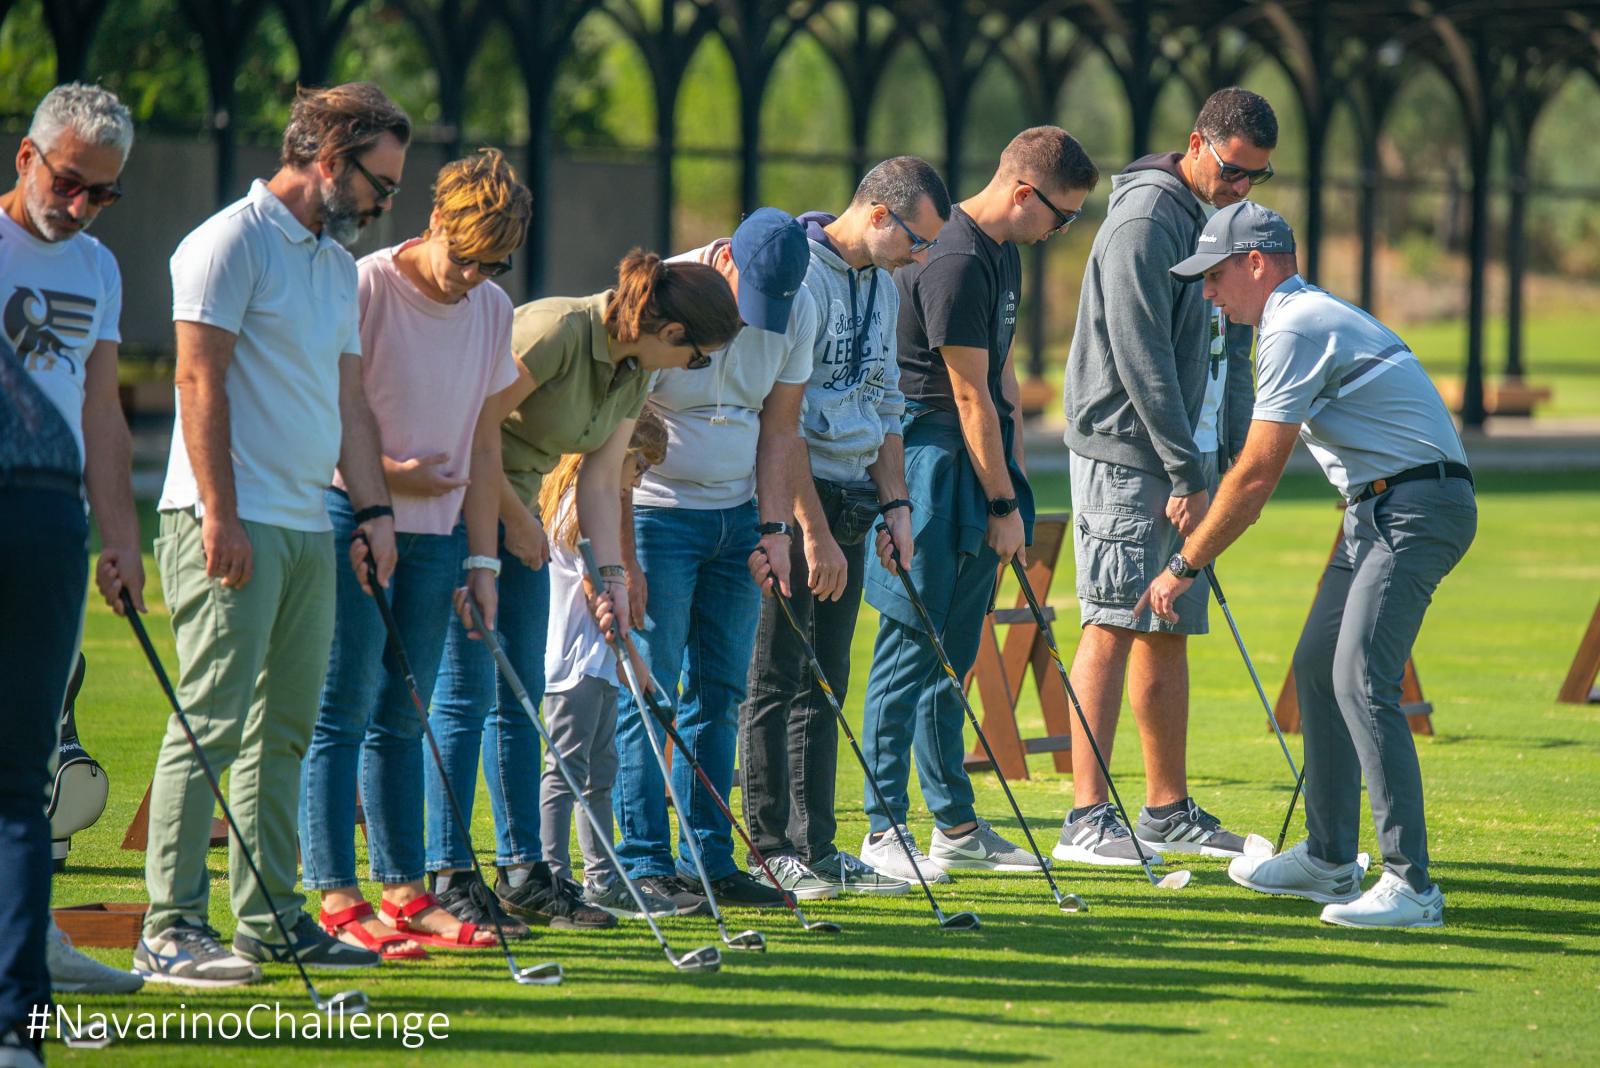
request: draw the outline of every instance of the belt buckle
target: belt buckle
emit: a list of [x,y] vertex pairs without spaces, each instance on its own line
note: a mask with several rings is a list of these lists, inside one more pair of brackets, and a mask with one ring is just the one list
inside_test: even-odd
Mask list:
[[1369,485],[1368,492],[1369,496],[1376,496],[1381,494],[1387,490],[1389,481],[1385,478],[1380,478]]

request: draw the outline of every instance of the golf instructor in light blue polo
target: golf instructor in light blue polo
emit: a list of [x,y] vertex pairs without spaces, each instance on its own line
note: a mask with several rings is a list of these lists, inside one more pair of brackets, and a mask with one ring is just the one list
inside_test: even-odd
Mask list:
[[[1400,708],[1402,674],[1434,590],[1467,550],[1476,532],[1477,514],[1472,477],[1453,420],[1418,360],[1401,339],[1369,314],[1306,282],[1296,270],[1293,233],[1280,215],[1249,201],[1219,211],[1200,236],[1197,253],[1170,269],[1180,281],[1204,280],[1204,295],[1234,321],[1258,326],[1258,382],[1252,422],[1239,462],[1227,475],[1208,514],[1140,600],[1164,619],[1176,619],[1175,603],[1203,566],[1213,561],[1254,522],[1280,478],[1297,437],[1302,438],[1332,484],[1347,500],[1342,541],[1329,563],[1293,661],[1304,732],[1307,839],[1276,857],[1236,857],[1228,870],[1233,881],[1263,893],[1298,896],[1324,904],[1322,921],[1352,927],[1434,927],[1443,925],[1444,895],[1430,877],[1420,769],[1409,726]],[[1379,881],[1363,894],[1357,856],[1361,777],[1365,777],[1385,869]]]

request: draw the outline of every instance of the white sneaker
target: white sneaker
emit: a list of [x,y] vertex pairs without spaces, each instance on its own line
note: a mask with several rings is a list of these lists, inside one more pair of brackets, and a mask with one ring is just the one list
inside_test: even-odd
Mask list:
[[55,922],[52,917],[48,930],[47,945],[47,964],[53,991],[65,993],[101,993],[122,994],[135,992],[144,985],[144,978],[139,974],[114,968],[91,958],[75,948],[70,938]]
[[897,827],[911,855],[910,861],[893,831],[882,834],[875,843],[870,833],[864,838],[859,858],[878,872],[908,881],[916,881],[919,869],[923,880],[929,884],[950,882],[950,876],[940,864],[924,855],[904,823]]
[[976,828],[964,834],[951,836],[936,826],[933,832],[930,849],[932,859],[944,869],[976,869],[1002,871],[1040,871],[1040,863],[1031,852],[1010,842],[995,832],[987,821],[979,819]]
[[1228,866],[1228,876],[1238,884],[1265,894],[1298,896],[1321,904],[1332,905],[1353,901],[1361,896],[1360,883],[1365,871],[1359,864],[1353,863],[1326,870],[1309,856],[1306,842],[1301,842],[1283,853],[1270,857],[1240,856],[1233,859]]
[[1402,879],[1386,870],[1375,885],[1358,899],[1346,904],[1329,904],[1321,913],[1321,922],[1348,927],[1371,928],[1410,928],[1443,927],[1445,896],[1436,884],[1419,893]]

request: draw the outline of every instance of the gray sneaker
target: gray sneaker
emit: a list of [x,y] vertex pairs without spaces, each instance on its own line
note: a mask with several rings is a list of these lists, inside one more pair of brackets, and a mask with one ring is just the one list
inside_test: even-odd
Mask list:
[[899,896],[908,892],[911,884],[906,880],[879,872],[856,857],[843,851],[837,851],[826,858],[809,865],[810,869],[818,877],[838,887],[841,892],[888,896]]
[[1191,796],[1183,800],[1184,807],[1179,812],[1160,818],[1153,816],[1147,806],[1142,809],[1134,827],[1139,841],[1146,849],[1198,854],[1204,856],[1233,858],[1241,856],[1270,857],[1273,853],[1272,844],[1260,835],[1241,836],[1224,828],[1219,819],[1198,806]]
[[909,882],[917,879],[920,871],[922,880],[931,885],[950,882],[951,878],[942,866],[921,851],[906,825],[898,824],[898,836],[893,830],[876,836],[870,833],[864,837],[860,857],[862,861],[879,872],[901,878]]
[[133,954],[133,969],[146,981],[206,988],[238,986],[258,981],[263,977],[259,966],[224,949],[217,932],[208,926],[180,920],[157,934],[141,939]]
[[[645,913],[640,911],[638,904],[620,878],[614,878],[604,882],[586,880],[582,894],[584,901],[620,919],[645,919]],[[640,884],[637,888],[652,917],[672,915],[678,910],[675,904],[671,899],[655,894]]]
[[[1133,838],[1119,820],[1111,803],[1105,802],[1095,806],[1074,822],[1069,811],[1058,841],[1051,853],[1056,860],[1104,866],[1123,866],[1138,865],[1140,860]],[[1164,864],[1164,858],[1158,853],[1146,849],[1146,855],[1152,864]]]
[[[777,880],[778,887],[789,892],[796,900],[817,900],[837,897],[840,891],[837,883],[821,877],[796,856],[785,854],[767,858],[768,864]],[[752,865],[749,870],[750,875],[767,885],[774,885],[760,865]]]
[[236,930],[232,944],[233,954],[247,961],[290,963],[297,957],[304,967],[331,970],[340,970],[378,966],[384,958],[377,952],[348,944],[328,933],[307,914],[301,911],[289,932],[294,944],[293,955],[288,945],[255,938],[242,929]]
[[934,828],[929,855],[945,869],[972,869],[1002,871],[1040,871],[1040,862],[1031,852],[1010,842],[998,834],[987,821],[979,819],[974,829],[961,835],[949,836],[940,828]]
[[60,993],[96,993],[123,994],[135,992],[143,986],[144,979],[140,974],[111,967],[85,955],[74,946],[69,936],[51,919],[47,934],[47,963],[53,991]]

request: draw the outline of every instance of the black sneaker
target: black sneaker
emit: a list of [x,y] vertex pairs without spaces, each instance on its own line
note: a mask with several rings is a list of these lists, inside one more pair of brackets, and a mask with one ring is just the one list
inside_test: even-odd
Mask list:
[[[376,967],[383,959],[378,952],[350,945],[329,934],[303,911],[288,932],[303,966],[333,970]],[[238,958],[259,963],[267,961],[286,963],[293,961],[288,945],[259,940],[238,929],[232,941],[232,951]]]
[[494,894],[482,880],[476,869],[466,869],[449,875],[447,889],[439,890],[440,877],[438,873],[428,873],[428,890],[435,894],[441,907],[462,923],[472,923],[481,929],[492,931],[497,917],[505,937],[510,940],[530,938],[531,934],[528,925],[513,917],[502,907]]
[[712,889],[720,906],[762,908],[786,908],[786,901],[782,892],[764,880],[755,878],[743,871],[736,871],[726,876],[712,881]]
[[676,915],[710,915],[709,901],[700,890],[699,881],[684,880],[675,875],[662,876],[647,876],[636,880],[636,884],[643,893],[665,898],[672,902]]
[[1242,856],[1271,857],[1273,850],[1270,842],[1258,835],[1241,836],[1224,828],[1218,818],[1205,811],[1190,797],[1185,797],[1181,811],[1161,818],[1153,817],[1148,808],[1142,809],[1134,828],[1139,841],[1148,850],[1161,850],[1230,858]]
[[533,865],[521,885],[513,887],[508,880],[505,869],[499,869],[494,893],[506,911],[532,925],[544,925],[558,929],[591,930],[615,927],[616,917],[582,900],[581,889],[568,881],[555,878],[547,864],[541,862]]

